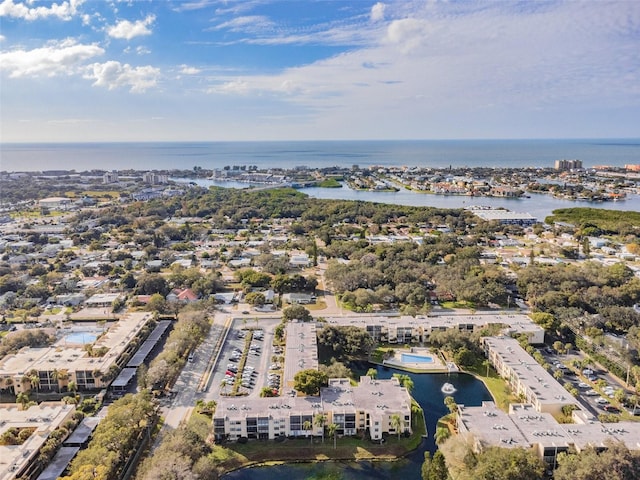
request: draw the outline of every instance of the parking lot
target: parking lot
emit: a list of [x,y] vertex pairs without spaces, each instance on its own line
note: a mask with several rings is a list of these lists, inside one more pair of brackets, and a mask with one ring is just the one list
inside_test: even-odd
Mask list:
[[215,399],[221,395],[235,393],[255,397],[259,397],[263,388],[267,387],[271,389],[274,394],[280,394],[281,388],[282,362],[275,359],[282,355],[283,349],[273,345],[274,336],[273,331],[279,320],[273,319],[263,319],[255,322],[237,318],[232,323],[213,371],[213,376],[207,398]]
[[[601,370],[593,366],[586,367],[576,373],[570,368],[566,366],[569,359],[566,355],[557,355],[549,346],[541,351],[546,360],[552,367],[552,372],[559,370],[563,372],[563,376],[559,380],[561,384],[571,383],[579,392],[578,399],[584,407],[596,416],[603,413],[620,413],[620,410],[613,404],[617,404],[614,400],[616,390],[622,389],[626,395],[632,395],[632,392],[622,387],[607,371]],[[632,407],[630,413],[634,413]],[[577,355],[571,357],[579,358]]]

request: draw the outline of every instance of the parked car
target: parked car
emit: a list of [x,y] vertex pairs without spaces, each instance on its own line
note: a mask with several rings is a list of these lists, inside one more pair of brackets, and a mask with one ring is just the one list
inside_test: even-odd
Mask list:
[[621,410],[616,407],[611,405],[604,405],[603,410],[607,411],[608,413],[619,414]]
[[600,397],[596,399],[595,402],[600,405],[605,405],[609,404],[609,401],[603,397]]

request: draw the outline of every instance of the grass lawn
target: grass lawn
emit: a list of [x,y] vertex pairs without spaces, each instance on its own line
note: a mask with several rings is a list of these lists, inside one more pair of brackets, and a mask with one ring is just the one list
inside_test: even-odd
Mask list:
[[475,376],[485,384],[493,398],[497,406],[504,411],[508,411],[509,404],[519,402],[518,398],[514,396],[503,378],[502,379],[492,367],[489,367],[489,375],[487,378],[487,368],[479,361],[474,365],[463,369],[465,372],[473,374]]
[[306,308],[310,311],[314,311],[323,310],[327,308],[327,305],[325,301],[321,300],[319,301],[318,301],[314,304],[309,304],[305,305],[305,309]]
[[462,301],[444,301],[446,302],[441,302],[441,307],[445,309],[475,309],[476,305],[472,302]]

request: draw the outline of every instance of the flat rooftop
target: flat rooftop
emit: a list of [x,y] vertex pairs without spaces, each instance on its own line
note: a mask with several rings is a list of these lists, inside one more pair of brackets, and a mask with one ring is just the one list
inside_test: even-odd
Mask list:
[[526,448],[530,447],[530,443],[514,423],[509,415],[505,412],[497,408],[494,402],[483,402],[481,406],[473,407],[460,406],[458,418],[463,425],[463,429],[471,431],[478,441],[483,445],[494,445],[506,448]]
[[70,418],[75,411],[75,406],[62,404],[58,402],[51,402],[32,406],[26,410],[21,410],[17,404],[0,404],[0,436],[11,428],[21,429],[34,427],[34,431],[23,444],[0,446],[0,480],[7,480],[15,478],[38,454],[39,450],[44,444],[52,432]]
[[296,373],[302,370],[313,369],[318,370],[318,353],[317,348],[316,325],[314,322],[288,322],[286,329],[286,340],[284,370],[284,385],[292,385]]
[[[148,321],[150,314],[146,312],[137,312],[128,314],[112,325],[93,345],[94,349],[104,347],[109,350],[103,357],[90,357],[82,346],[65,346],[60,340],[55,346],[40,348],[25,347],[15,354],[5,356],[0,362],[0,376],[20,377],[30,370],[45,371],[61,370],[74,371],[93,371],[98,369],[104,372],[111,366],[125,349],[130,341],[135,337]],[[73,333],[72,329],[69,333]]]
[[517,377],[520,383],[535,394],[536,400],[541,404],[572,404],[579,405],[578,401],[546,370],[530,355],[522,348],[517,340],[510,337],[502,336],[500,337],[485,337],[483,341],[490,351],[498,356],[501,360]]
[[435,313],[428,316],[397,316],[355,315],[335,317],[326,317],[327,323],[366,328],[367,326],[380,325],[388,328],[407,327],[412,328],[427,327],[433,330],[456,328],[462,325],[467,325],[479,328],[493,324],[503,324],[515,333],[542,332],[542,328],[534,323],[527,315],[516,313],[482,312],[484,313],[464,314],[456,315]]

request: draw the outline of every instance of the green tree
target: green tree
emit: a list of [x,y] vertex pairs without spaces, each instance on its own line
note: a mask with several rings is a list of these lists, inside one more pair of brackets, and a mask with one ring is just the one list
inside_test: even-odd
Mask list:
[[316,413],[313,420],[315,426],[321,429],[322,441],[323,444],[324,442],[324,427],[326,420],[326,419],[323,413]]
[[21,392],[17,394],[16,399],[16,403],[20,403],[22,408],[22,410],[26,410],[26,406],[27,406],[30,400],[29,401],[29,396],[26,392]]
[[422,480],[430,480],[430,474],[432,462],[431,457],[431,455],[429,451],[425,451],[424,455],[424,459],[423,463],[421,467],[421,476]]
[[313,319],[312,315],[306,308],[301,305],[293,305],[288,307],[283,310],[283,320],[287,321],[298,320],[305,322],[312,321]]
[[245,296],[245,300],[249,305],[256,306],[261,306],[265,304],[266,299],[264,294],[260,292],[250,292]]
[[401,386],[407,389],[407,390],[410,394],[414,387],[414,383],[410,376],[405,374],[401,374],[395,373],[391,376],[398,379]]
[[392,414],[390,418],[390,426],[396,431],[398,436],[398,441],[400,438],[400,436],[402,428],[402,423],[403,423],[400,415],[396,413],[397,414]]
[[334,423],[332,423],[327,426],[328,434],[330,437],[333,436],[334,442],[334,449],[338,448],[337,447],[337,433],[338,425]]
[[294,389],[308,395],[318,395],[320,391],[320,388],[327,385],[328,379],[327,375],[314,369],[309,369],[303,370],[295,374],[294,379]]
[[607,442],[607,449],[599,453],[594,448],[589,447],[576,454],[568,453],[562,453],[558,455],[558,467],[553,475],[555,480],[589,480],[596,479],[619,480],[635,480],[640,478],[640,453],[632,452],[621,442]]
[[457,404],[455,400],[452,396],[446,396],[444,400],[444,403],[451,414],[456,413],[458,408]]
[[448,470],[445,462],[445,458],[442,452],[438,450],[434,454],[430,466],[428,480],[446,480],[450,479]]
[[170,291],[167,282],[162,275],[154,273],[146,273],[140,277],[137,283],[137,290],[138,294],[151,295],[158,293],[164,297]]
[[368,376],[373,379],[376,379],[378,374],[377,370],[374,368],[369,368],[367,372],[366,371],[366,376]]
[[[307,420],[308,421],[303,422],[302,427],[303,430],[307,432],[309,432],[312,428],[313,427],[312,422]],[[313,436],[311,433],[309,436],[311,440],[311,443],[313,443]]]
[[489,447],[476,456],[477,463],[473,468],[473,480],[531,480],[542,479],[545,471],[545,465],[537,456],[534,452],[520,448],[511,448]]

